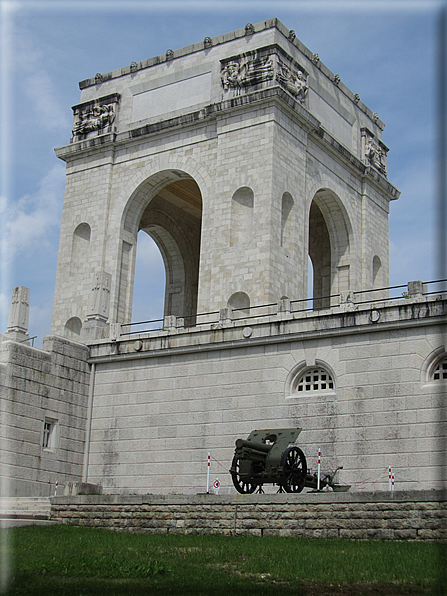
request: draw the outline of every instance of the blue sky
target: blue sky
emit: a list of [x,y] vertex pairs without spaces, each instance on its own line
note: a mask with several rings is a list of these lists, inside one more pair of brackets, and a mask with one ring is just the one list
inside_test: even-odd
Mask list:
[[[344,1],[340,0],[275,2],[213,1],[139,1],[1,0],[0,151],[1,276],[0,297],[0,332],[5,332],[12,289],[18,284],[31,288],[30,335],[38,335],[36,346],[49,333],[64,189],[65,164],[55,157],[54,148],[70,143],[73,106],[80,101],[79,81],[165,52],[169,48],[175,49],[254,23],[276,17],[324,62],[386,124],[383,140],[390,149],[388,157],[388,178],[402,193],[400,199],[391,204],[390,223],[390,283],[394,285],[418,279],[426,281],[438,278],[439,270],[436,263],[437,222],[436,199],[436,91],[438,82],[436,34],[441,1],[368,0]],[[147,281],[137,286],[133,320],[162,317],[163,267],[156,249],[147,242],[140,242],[138,252],[138,279]]]

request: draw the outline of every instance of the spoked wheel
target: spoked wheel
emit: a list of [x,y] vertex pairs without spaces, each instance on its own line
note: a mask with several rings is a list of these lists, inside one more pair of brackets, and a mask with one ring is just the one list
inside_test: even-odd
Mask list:
[[281,465],[283,468],[283,474],[282,485],[287,493],[295,492],[297,493],[303,490],[307,475],[307,465],[305,456],[302,450],[297,447],[289,447],[283,454],[281,460]]
[[244,494],[250,494],[254,492],[257,488],[257,484],[252,483],[241,475],[241,463],[239,459],[235,456],[232,462],[231,473],[234,486],[239,493]]

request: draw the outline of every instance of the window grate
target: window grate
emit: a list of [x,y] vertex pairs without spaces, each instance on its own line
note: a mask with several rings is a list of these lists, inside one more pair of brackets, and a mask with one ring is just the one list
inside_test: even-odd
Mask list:
[[314,368],[303,373],[296,384],[296,389],[298,392],[315,391],[325,391],[334,389],[334,383],[330,374],[325,370],[321,368]]
[[434,370],[433,375],[433,380],[447,380],[447,355],[444,359],[439,362]]

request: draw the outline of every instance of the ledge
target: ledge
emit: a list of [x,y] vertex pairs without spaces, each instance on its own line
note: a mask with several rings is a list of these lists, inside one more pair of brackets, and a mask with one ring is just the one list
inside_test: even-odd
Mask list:
[[[347,305],[328,310],[308,314],[294,313],[262,316],[258,319],[241,319],[216,323],[208,323],[199,327],[185,328],[173,328],[172,330],[140,332],[131,336],[123,334],[114,340],[107,338],[89,341],[90,353],[89,363],[105,363],[113,361],[157,357],[199,352],[251,347],[260,345],[277,344],[318,338],[409,329],[422,325],[427,326],[447,323],[447,296],[439,296],[420,301],[400,300],[390,304]],[[373,322],[370,317],[372,310],[379,313],[379,320]],[[253,330],[249,337],[245,337],[243,332],[248,325]],[[144,345],[137,351],[133,348],[136,341],[140,341]]]

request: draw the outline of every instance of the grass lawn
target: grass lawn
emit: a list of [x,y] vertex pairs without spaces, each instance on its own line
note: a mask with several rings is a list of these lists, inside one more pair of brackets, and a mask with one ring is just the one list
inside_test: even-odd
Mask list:
[[446,560],[446,544],[433,543],[360,541],[240,536],[120,533],[105,529],[56,525],[44,527],[30,526],[2,531],[2,558],[9,558],[10,579],[4,596],[46,595],[105,596],[127,595],[144,596],[155,594],[190,595],[213,594],[219,596],[237,594],[313,596],[331,594],[355,595],[422,594],[446,594],[440,575]]

